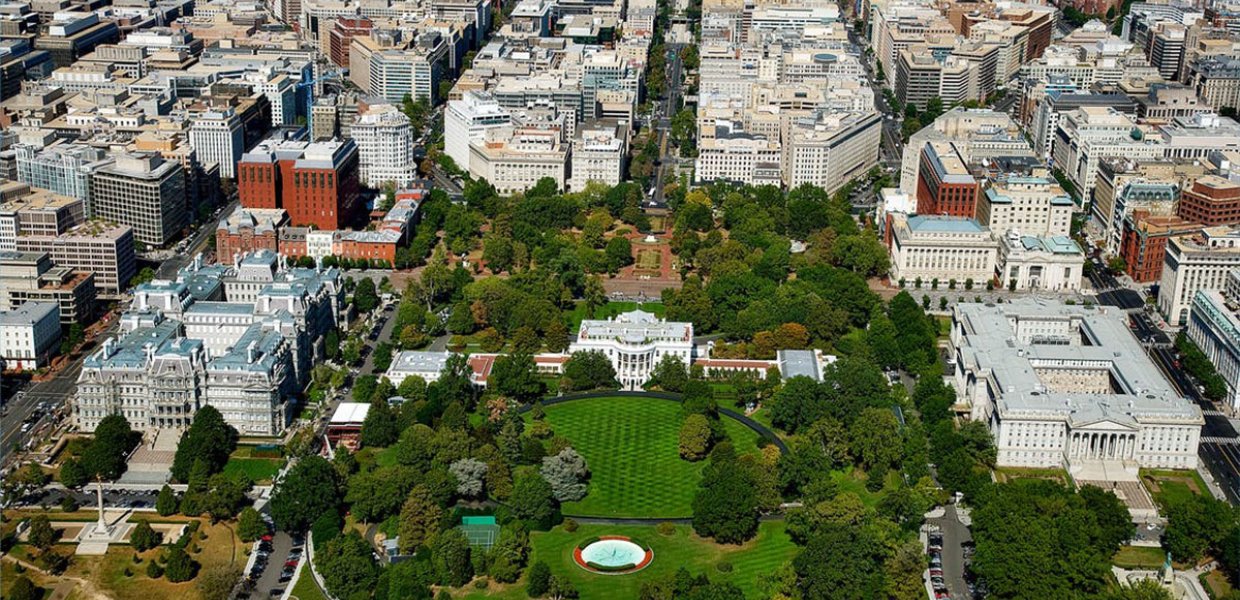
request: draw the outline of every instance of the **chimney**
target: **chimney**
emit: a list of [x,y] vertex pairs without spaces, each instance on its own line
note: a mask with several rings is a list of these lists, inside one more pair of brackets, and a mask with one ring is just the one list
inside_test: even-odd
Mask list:
[[251,364],[255,362],[255,352],[256,342],[252,340],[247,346],[247,363]]

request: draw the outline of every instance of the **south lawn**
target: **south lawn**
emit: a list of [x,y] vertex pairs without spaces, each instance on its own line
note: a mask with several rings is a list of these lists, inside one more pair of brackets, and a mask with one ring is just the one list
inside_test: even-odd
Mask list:
[[[682,420],[681,406],[676,402],[652,397],[608,397],[573,401],[546,407],[546,419],[555,433],[566,437],[586,460],[592,473],[588,494],[582,501],[566,503],[561,509],[565,515],[609,517],[683,518],[692,516],[691,503],[700,483],[700,473],[706,461],[688,462],[678,456],[678,435]],[[740,453],[757,452],[760,435],[727,416],[721,417],[728,435]]]
[[[542,560],[549,565],[553,574],[569,577],[577,588],[582,599],[601,600],[631,600],[637,597],[642,582],[672,575],[683,565],[693,574],[706,573],[712,580],[728,580],[741,587],[749,598],[762,597],[759,579],[763,574],[771,574],[795,555],[797,548],[788,536],[782,522],[762,522],[756,538],[742,545],[721,545],[694,535],[689,525],[678,525],[671,536],[663,536],[652,526],[581,525],[574,533],[567,533],[561,525],[548,532],[536,532],[531,535],[532,553],[530,562]],[[605,575],[588,573],[573,562],[572,551],[581,541],[600,535],[623,535],[638,539],[649,545],[654,553],[653,562],[641,572],[624,575]],[[466,598],[526,599],[523,578],[513,585],[503,586],[493,583],[487,591],[478,591],[469,585]],[[718,567],[722,563],[730,564],[731,572],[725,572]]]

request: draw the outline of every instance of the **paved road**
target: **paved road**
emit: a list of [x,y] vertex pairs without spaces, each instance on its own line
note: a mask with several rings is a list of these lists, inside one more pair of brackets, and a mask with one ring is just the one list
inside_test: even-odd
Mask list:
[[279,582],[280,575],[293,544],[291,536],[284,532],[277,532],[273,535],[272,544],[272,550],[269,557],[267,566],[262,570],[251,593],[253,598],[260,599],[278,597],[279,593],[273,594],[272,590],[283,590],[292,585],[294,581]]
[[[364,338],[367,346],[367,350],[365,350],[365,360],[359,372],[361,374],[370,374],[374,372],[374,348],[381,342],[391,340],[396,319],[396,304],[394,303],[387,308],[380,310],[382,317],[384,321],[378,335],[373,337],[369,334]],[[397,352],[397,349],[393,348],[393,353]],[[374,374],[382,375],[382,371]]]
[[1202,410],[1205,422],[1201,432],[1202,439],[1199,444],[1199,456],[1203,465],[1212,475],[1231,503],[1240,505],[1240,446],[1237,442],[1237,431],[1212,403],[1202,397],[1195,384],[1182,369],[1175,366],[1175,353],[1165,346],[1157,346],[1151,349],[1151,356],[1167,378],[1176,386],[1185,397],[1197,403]]
[[214,236],[217,228],[213,223],[218,222],[218,219],[225,218],[235,210],[239,202],[235,193],[233,198],[225,205],[216,218],[204,222],[190,238],[185,250],[172,256],[161,263],[156,276],[163,279],[172,279],[180,269],[188,265],[196,255],[207,250],[209,239]]
[[955,504],[950,504],[945,507],[945,513],[943,517],[929,520],[929,523],[938,526],[943,535],[943,544],[942,559],[945,583],[952,598],[958,600],[964,600],[971,597],[964,576],[965,567],[962,544],[972,540],[971,534],[968,528],[958,520]]

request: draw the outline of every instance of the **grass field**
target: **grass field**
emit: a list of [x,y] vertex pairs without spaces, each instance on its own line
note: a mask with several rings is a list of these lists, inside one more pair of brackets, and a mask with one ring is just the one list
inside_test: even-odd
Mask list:
[[[554,432],[568,438],[587,461],[592,473],[588,495],[582,501],[564,504],[563,511],[566,515],[617,517],[649,517],[670,518],[691,516],[691,501],[697,490],[704,462],[691,463],[680,458],[678,452],[678,434],[682,419],[680,406],[675,402],[654,398],[630,397],[610,397],[571,402],[547,407],[546,417]],[[758,435],[736,421],[723,417],[726,430],[740,452],[757,451]]]
[[1162,548],[1154,547],[1122,546],[1112,559],[1113,564],[1125,569],[1160,569],[1165,561],[1165,552]]
[[613,301],[595,309],[593,316],[586,317],[585,304],[580,302],[576,304],[570,314],[571,330],[576,331],[579,327],[582,320],[587,318],[604,319],[640,308],[641,310],[652,313],[661,318],[665,315],[665,306],[660,302],[647,302],[643,303],[631,302],[617,302]]
[[[758,537],[741,546],[719,545],[694,535],[689,526],[678,526],[671,536],[660,535],[654,526],[629,526],[583,525],[575,532],[569,533],[558,527],[548,532],[531,534],[532,561],[541,560],[547,562],[553,574],[569,577],[578,589],[582,599],[599,600],[629,600],[638,597],[642,582],[671,575],[683,565],[693,574],[706,573],[712,580],[729,580],[741,587],[749,598],[761,597],[758,583],[760,575],[772,573],[796,554],[797,548],[787,535],[782,522],[765,522],[760,525]],[[652,563],[640,572],[629,575],[606,575],[587,573],[573,562],[572,551],[580,541],[599,535],[622,535],[640,539],[652,548],[654,555]],[[523,579],[514,585],[501,587],[493,584],[488,591],[477,591],[468,586],[462,597],[520,599],[526,598]],[[730,573],[722,573],[715,567],[722,562],[728,562],[734,567]]]
[[256,483],[269,483],[284,465],[284,459],[246,458],[230,458],[224,467],[223,474],[230,475],[243,473]]
[[640,250],[637,252],[636,269],[641,270],[660,270],[662,263],[662,253],[658,250]]
[[1143,469],[1140,473],[1142,481],[1162,510],[1166,510],[1169,505],[1190,498],[1194,495],[1206,492],[1206,485],[1197,472],[1192,470],[1147,470]]
[[313,579],[309,565],[302,568],[302,570],[291,592],[291,597],[300,600],[328,600],[322,592],[317,586]]

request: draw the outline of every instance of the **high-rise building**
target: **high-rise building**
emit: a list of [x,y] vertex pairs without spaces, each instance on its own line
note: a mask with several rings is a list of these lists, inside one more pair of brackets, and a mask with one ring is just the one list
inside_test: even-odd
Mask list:
[[1087,106],[1064,114],[1060,119],[1052,150],[1053,165],[1064,173],[1076,189],[1082,202],[1089,202],[1095,184],[1099,158],[1106,156],[1123,156],[1136,159],[1148,159],[1163,156],[1163,147],[1155,141],[1145,140],[1134,122],[1127,116],[1112,108]]
[[625,125],[599,124],[596,126],[583,128],[572,144],[570,176],[568,187],[570,191],[581,191],[591,181],[610,186],[616,186],[624,180],[628,146],[627,141],[628,133]]
[[807,183],[833,194],[852,180],[861,176],[877,165],[883,120],[877,112],[861,112],[847,113],[825,112],[813,118],[799,120],[791,127],[783,147],[786,158],[784,169],[787,187],[794,188]]
[[90,174],[94,168],[110,160],[102,150],[90,146],[74,144],[66,145],[55,145],[46,149],[39,146],[16,144],[14,148],[19,180],[31,186],[78,199],[86,202],[86,215],[91,216],[90,185]]
[[305,142],[268,140],[244,155],[238,165],[238,187],[242,206],[249,208],[283,208],[294,226],[312,226],[327,230],[340,229],[350,223],[359,207],[359,165],[357,144],[352,140],[339,141]]
[[363,185],[378,189],[390,181],[397,187],[408,186],[416,177],[416,166],[413,143],[414,134],[408,117],[393,105],[373,105],[356,120],[351,129],[352,138],[357,144],[360,167],[360,180]]
[[449,101],[444,111],[444,128],[445,154],[453,160],[458,168],[467,170],[469,165],[470,147],[471,142],[483,140],[487,130],[510,125],[512,121],[511,113],[497,102],[494,97],[486,92],[465,92],[462,99]]
[[118,154],[113,164],[96,169],[92,177],[94,217],[132,227],[135,240],[153,246],[162,247],[173,241],[190,222],[186,207],[186,188],[184,170],[178,162],[164,160],[155,153]]
[[236,166],[244,151],[244,134],[241,121],[233,109],[228,108],[220,111],[210,111],[194,119],[191,124],[189,138],[190,144],[195,150],[201,163],[219,165],[220,177],[236,178]]
[[130,281],[137,273],[137,267],[133,229],[127,225],[118,225],[95,219],[53,235],[20,235],[16,241],[16,249],[20,252],[35,252],[48,253],[58,266],[94,273],[94,287],[116,294],[128,287]]

